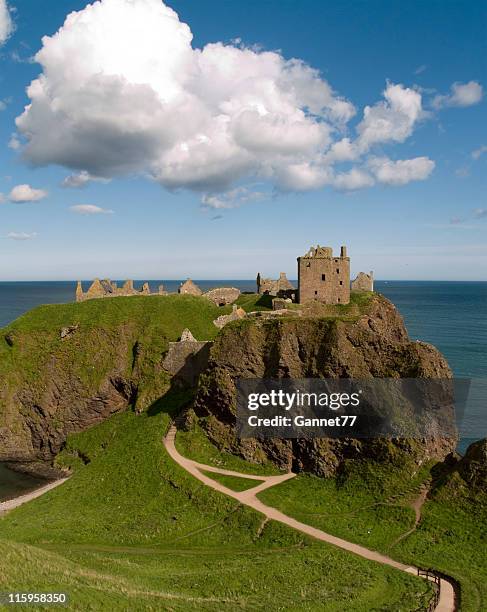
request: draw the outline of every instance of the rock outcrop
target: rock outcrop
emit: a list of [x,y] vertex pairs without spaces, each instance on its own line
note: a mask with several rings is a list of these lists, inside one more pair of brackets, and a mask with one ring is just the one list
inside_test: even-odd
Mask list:
[[275,440],[238,439],[235,434],[236,391],[234,382],[239,378],[278,378],[282,377],[305,378],[372,378],[451,378],[451,373],[446,361],[432,345],[409,340],[403,321],[393,304],[379,296],[373,296],[367,312],[353,321],[307,318],[282,317],[278,319],[247,318],[244,325],[227,325],[218,336],[211,350],[208,370],[202,375],[194,406],[195,414],[213,442],[219,447],[253,462],[269,460],[284,469],[302,470],[325,476],[335,473],[348,457],[381,457],[394,460],[400,455],[399,450],[404,449],[420,463],[429,457],[441,459],[454,449],[457,440],[450,438],[434,438],[422,440],[343,440],[321,439]]

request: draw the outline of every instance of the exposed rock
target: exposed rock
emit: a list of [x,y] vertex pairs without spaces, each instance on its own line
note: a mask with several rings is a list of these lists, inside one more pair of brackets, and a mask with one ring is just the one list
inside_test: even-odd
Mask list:
[[456,469],[465,481],[469,484],[472,489],[487,492],[487,439],[483,439],[470,445],[464,457],[459,462]]
[[239,378],[277,378],[282,377],[305,378],[336,378],[340,377],[361,378],[451,378],[451,373],[446,361],[434,347],[423,343],[410,341],[400,315],[392,304],[380,296],[375,296],[371,302],[368,313],[353,321],[330,320],[315,318],[280,317],[276,319],[249,318],[249,324],[244,326],[227,325],[218,336],[211,350],[208,370],[201,376],[194,409],[213,442],[221,448],[255,462],[267,458],[283,469],[304,470],[323,476],[334,474],[348,457],[385,457],[392,461],[399,457],[398,449],[405,449],[420,462],[430,457],[440,459],[453,450],[456,443],[455,439],[434,438],[414,441],[310,439],[306,440],[276,440],[238,439],[234,431],[236,403],[235,381]]
[[4,338],[8,346],[13,347],[14,345],[14,340],[15,338],[13,333],[11,332],[6,334],[5,334]]
[[183,294],[187,294],[191,295],[198,296],[202,295],[202,291],[191,279],[187,279],[183,284],[182,282],[178,289],[178,293]]
[[63,339],[71,335],[76,331],[79,329],[79,324],[78,324],[70,326],[66,327],[65,327],[61,329],[60,334],[61,339]]
[[213,289],[203,294],[207,298],[209,299],[217,305],[222,306],[230,304],[236,301],[240,294],[240,290],[236,288],[232,287],[222,287]]

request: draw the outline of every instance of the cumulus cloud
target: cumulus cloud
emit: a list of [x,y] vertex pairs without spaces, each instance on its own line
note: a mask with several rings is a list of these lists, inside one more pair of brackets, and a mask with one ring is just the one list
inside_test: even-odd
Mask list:
[[375,144],[389,142],[404,142],[411,134],[415,125],[422,115],[422,101],[421,94],[415,90],[395,84],[389,83],[383,93],[384,100],[372,106],[365,106],[363,119],[357,128],[359,134],[358,143],[359,147],[366,150]]
[[81,171],[81,172],[67,176],[62,182],[62,186],[68,188],[80,188],[84,187],[91,182],[108,182],[107,179],[102,178],[93,176],[87,171]]
[[[200,49],[192,47],[192,31],[162,0],[101,0],[67,16],[64,25],[52,36],[45,36],[35,59],[43,69],[27,90],[30,102],[16,121],[18,132],[26,139],[22,149],[25,159],[35,165],[59,164],[74,171],[62,184],[67,187],[81,187],[93,180],[137,173],[151,178],[170,190],[182,188],[203,192],[203,205],[212,208],[229,208],[247,201],[235,185],[264,180],[278,190],[303,191],[331,186],[341,190],[372,186],[377,178],[363,167],[375,146],[406,141],[425,114],[420,91],[388,82],[381,101],[366,107],[354,131],[348,124],[357,112],[352,102],[337,94],[319,72],[299,59],[286,59],[278,52],[245,47],[240,41],[211,43]],[[357,164],[351,168],[334,168],[341,163]]]
[[438,95],[433,98],[432,104],[434,108],[438,109],[446,107],[465,107],[474,105],[480,102],[483,96],[483,88],[481,84],[473,80],[465,83],[456,82],[452,84],[449,94],[442,95]]
[[29,240],[39,235],[35,232],[30,233],[24,232],[9,232],[6,237],[13,240],[18,241],[24,241]]
[[216,43],[195,50],[191,45],[192,34],[188,26],[180,21],[176,13],[159,0],[102,0],[68,16],[62,28],[53,36],[43,38],[43,46],[34,59],[42,65],[43,73],[27,88],[31,103],[17,120],[18,129],[28,138],[23,155],[33,164],[55,163],[94,175],[107,177],[133,172],[147,172],[168,189],[182,187],[205,191],[226,190],[234,182],[250,176],[276,177],[289,163],[301,158],[311,159],[330,144],[330,133],[348,121],[356,111],[351,103],[338,96],[318,72],[299,60],[286,60],[280,54]]
[[388,158],[374,158],[369,161],[369,167],[379,182],[390,185],[403,185],[413,181],[418,181],[425,180],[431,173],[435,166],[435,162],[426,157],[418,157],[410,159],[394,161]]
[[0,45],[4,43],[9,37],[13,30],[13,23],[10,14],[8,6],[6,0],[0,0]]
[[110,209],[106,209],[95,205],[87,204],[82,204],[78,205],[70,206],[70,210],[75,213],[83,215],[90,215],[109,214],[113,214],[114,211]]
[[34,188],[27,184],[21,184],[14,187],[10,192],[8,196],[9,200],[14,203],[21,203],[34,202],[39,201],[47,197],[48,193],[46,190]]

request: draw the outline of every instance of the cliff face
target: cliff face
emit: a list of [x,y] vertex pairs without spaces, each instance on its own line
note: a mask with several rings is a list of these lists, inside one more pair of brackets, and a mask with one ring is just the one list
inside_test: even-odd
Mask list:
[[434,347],[424,343],[409,340],[403,321],[393,304],[379,296],[374,296],[365,313],[352,321],[314,318],[270,320],[266,321],[248,320],[225,327],[217,338],[211,350],[208,370],[202,375],[194,406],[195,414],[213,442],[221,448],[252,461],[271,460],[283,469],[303,470],[326,476],[335,473],[345,459],[355,457],[370,457],[400,462],[404,448],[418,463],[430,457],[440,459],[455,448],[455,439],[398,440],[393,442],[385,440],[340,440],[320,439],[298,440],[275,440],[237,439],[234,433],[236,404],[235,379],[240,378],[316,377],[321,378],[349,377],[360,378],[378,377],[411,378],[451,378],[451,372],[446,361]]

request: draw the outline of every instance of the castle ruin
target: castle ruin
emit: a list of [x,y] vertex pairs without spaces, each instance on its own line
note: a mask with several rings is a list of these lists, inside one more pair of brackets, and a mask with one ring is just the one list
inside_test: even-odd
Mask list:
[[[288,279],[285,273],[281,272],[278,279],[262,278],[259,272],[256,279],[258,295],[270,295],[277,300],[273,307],[282,310],[285,306],[285,302],[306,303],[314,300],[326,304],[349,304],[351,292],[369,292],[374,290],[373,272],[368,273],[360,272],[354,280],[350,282],[350,259],[347,254],[347,246],[341,246],[340,255],[334,255],[331,247],[318,246],[310,248],[306,254],[297,258],[298,272],[298,285],[297,290]],[[83,291],[81,281],[77,282],[76,295],[77,302],[93,299],[122,296],[147,296],[152,295],[149,284],[145,282],[140,290],[135,289],[132,280],[128,280],[119,288],[116,282],[107,279],[101,280],[96,278],[87,291]],[[178,289],[179,294],[205,297],[219,307],[234,303],[240,295],[240,290],[234,287],[218,287],[205,292],[189,278],[181,283]],[[163,285],[159,285],[157,295],[167,295]]]
[[305,255],[297,258],[298,266],[298,300],[300,304],[311,300],[315,300],[329,304],[347,304],[350,300],[350,260],[348,256],[346,247],[342,245],[339,257],[334,256],[332,247],[312,246]]
[[[80,302],[93,299],[123,296],[146,295],[151,295],[149,284],[145,282],[140,290],[135,289],[132,280],[125,281],[122,287],[118,287],[116,282],[107,279],[101,280],[96,278],[85,293],[83,290],[81,281],[77,281],[76,294],[76,301]],[[162,284],[158,289],[159,294],[165,294]]]
[[276,280],[261,277],[260,273],[257,274],[256,282],[257,286],[257,293],[260,295],[270,295],[276,297],[288,298],[294,299],[296,292],[295,288],[288,279],[285,272],[281,272],[278,279]]
[[297,291],[288,280],[285,273],[281,272],[278,280],[262,279],[260,273],[257,276],[257,293],[266,294],[280,298],[290,298],[295,302],[303,304],[314,300],[327,304],[349,304],[351,290],[358,292],[373,291],[373,272],[368,274],[360,272],[354,280],[350,282],[350,259],[347,254],[347,247],[342,245],[339,256],[334,255],[332,247],[312,246],[305,255],[297,258],[298,266],[298,286]]

